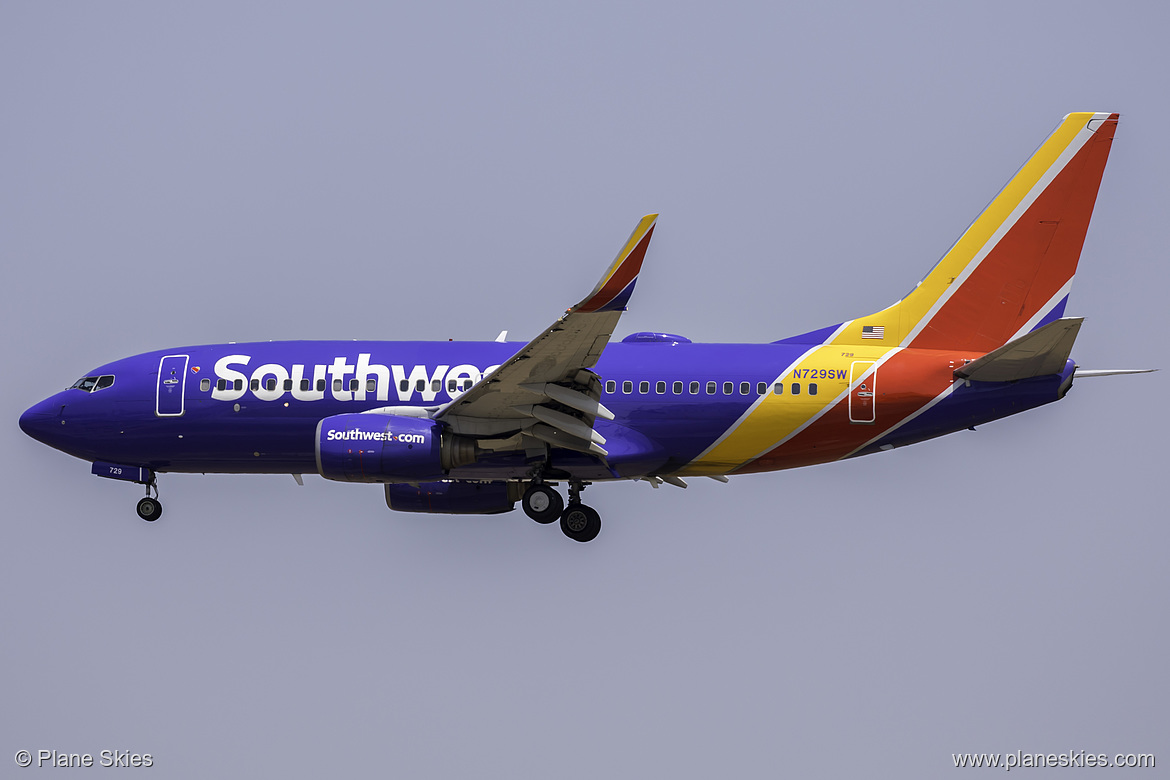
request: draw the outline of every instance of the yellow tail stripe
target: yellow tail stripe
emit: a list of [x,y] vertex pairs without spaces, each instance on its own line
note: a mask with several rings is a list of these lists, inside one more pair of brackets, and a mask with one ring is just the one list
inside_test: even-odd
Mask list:
[[[867,343],[889,346],[901,345],[946,293],[949,287],[960,278],[987,244],[1076,139],[1095,115],[1091,112],[1069,114],[1060,125],[980,215],[921,283],[905,299],[877,313],[853,321],[843,328],[832,343],[840,345]],[[861,340],[862,327],[867,325],[884,326],[884,338]]]

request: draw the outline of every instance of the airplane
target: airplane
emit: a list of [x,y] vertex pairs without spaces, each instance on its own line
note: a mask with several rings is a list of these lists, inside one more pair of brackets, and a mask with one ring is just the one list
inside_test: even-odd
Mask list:
[[1070,113],[932,269],[902,300],[873,314],[764,344],[697,343],[670,333],[637,332],[610,343],[638,279],[658,215],[643,216],[594,290],[528,343],[488,342],[298,341],[204,345],[154,351],[107,363],[27,410],[18,421],[26,435],[92,464],[91,473],[146,486],[136,512],[147,522],[161,517],[156,476],[161,473],[248,473],[317,474],[332,481],[382,484],[391,511],[487,515],[521,509],[539,524],[558,522],[567,538],[588,543],[601,531],[601,515],[580,499],[587,485],[621,479],[685,487],[688,477],[709,477],[726,483],[730,476],[800,467],[882,452],[969,428],[1062,399],[1077,378],[1155,369],[1085,371],[1068,358],[1084,318],[1063,315],[1118,120],[1117,113]]

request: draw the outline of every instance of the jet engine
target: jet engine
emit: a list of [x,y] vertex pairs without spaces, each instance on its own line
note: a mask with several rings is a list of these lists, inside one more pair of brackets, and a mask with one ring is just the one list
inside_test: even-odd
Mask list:
[[476,448],[473,440],[451,434],[431,419],[378,414],[357,413],[328,416],[317,425],[315,449],[318,472],[325,478],[346,482],[413,483],[441,480],[450,469],[473,463],[476,458]]

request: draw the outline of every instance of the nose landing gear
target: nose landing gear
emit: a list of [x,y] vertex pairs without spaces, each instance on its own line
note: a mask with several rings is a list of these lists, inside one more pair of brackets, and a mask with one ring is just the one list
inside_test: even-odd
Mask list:
[[[157,499],[158,493],[156,477],[152,471],[150,477],[150,481],[146,483],[146,491],[147,495],[138,502],[136,507],[139,517],[148,522],[153,522],[161,517],[163,509],[161,502]],[[154,494],[153,498],[150,494],[153,488]]]
[[[137,505],[137,514],[145,521],[152,522],[158,519],[162,513],[162,506],[158,499],[157,476],[152,468],[139,465],[130,465],[101,461],[95,461],[90,472],[97,476],[145,485],[146,489],[146,497],[140,500]],[[154,496],[150,496],[153,490]]]
[[162,513],[162,504],[156,499],[148,496],[141,499],[137,505],[137,514],[144,520],[148,522],[152,522],[158,519]]

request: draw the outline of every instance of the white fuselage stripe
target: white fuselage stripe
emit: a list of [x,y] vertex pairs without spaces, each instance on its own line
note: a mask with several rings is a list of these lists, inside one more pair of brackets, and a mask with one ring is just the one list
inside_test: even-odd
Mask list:
[[738,419],[718,438],[690,463],[700,461],[736,431],[750,416],[772,393],[772,388],[795,367],[799,365],[824,345],[819,344],[808,349],[797,359],[788,365],[780,375],[774,379],[766,394],[760,395]]
[[1032,318],[1013,335],[1009,338],[1009,342],[1014,340],[1032,331],[1052,310],[1060,301],[1070,293],[1072,284],[1071,278],[1055,293],[1037,312]]
[[[832,400],[799,426],[782,438],[738,465],[736,469],[752,462],[784,444],[800,433],[833,409],[853,391],[853,382],[847,389]],[[891,347],[886,354],[875,360],[872,371],[864,372],[854,380],[859,383],[866,375],[875,374],[886,361],[903,349],[899,347]]]
[[962,380],[954,380],[944,391],[920,408],[897,423],[840,458],[843,459],[851,457],[902,427],[930,409],[952,393]]

